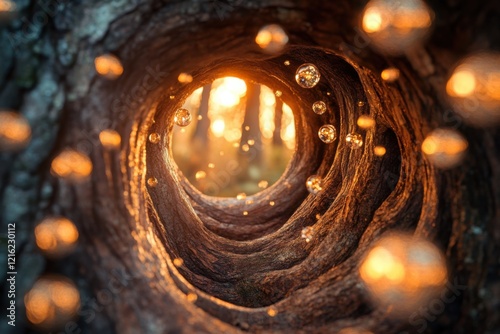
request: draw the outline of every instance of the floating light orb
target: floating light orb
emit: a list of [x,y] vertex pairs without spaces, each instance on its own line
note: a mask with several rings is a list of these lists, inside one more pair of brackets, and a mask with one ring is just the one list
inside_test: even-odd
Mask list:
[[269,182],[265,180],[261,180],[260,182],[259,180],[258,187],[263,189],[267,188],[269,183],[267,183]]
[[414,311],[419,307],[427,303],[441,291],[447,279],[447,270],[444,256],[437,247],[428,241],[404,234],[395,234],[383,237],[371,248],[361,263],[359,271],[361,277],[372,297],[374,302],[384,307],[392,306],[396,316],[405,316]]
[[47,256],[57,258],[63,257],[71,253],[74,249],[79,236],[76,226],[69,219],[62,217],[50,217],[42,220],[35,228],[35,237],[38,248]]
[[7,0],[0,0],[0,23],[7,22],[15,18],[17,13],[17,9],[16,5],[13,1]]
[[57,156],[52,160],[51,167],[51,172],[56,176],[60,178],[65,179],[71,182],[80,182],[86,180],[92,172],[93,166],[91,161],[87,155],[78,151],[71,149],[65,149]]
[[151,177],[147,179],[147,182],[148,186],[152,187],[156,187],[158,185],[158,181],[155,177]]
[[184,263],[183,259],[181,258],[175,258],[173,261],[174,266],[179,267],[181,267]]
[[187,300],[192,303],[196,302],[198,298],[197,294],[193,293],[188,293],[186,296]]
[[285,47],[289,40],[288,36],[281,26],[275,24],[271,24],[265,26],[260,29],[255,39],[255,41],[263,51],[272,54],[280,52]]
[[193,81],[193,77],[190,74],[186,73],[180,73],[178,77],[178,81],[181,83],[191,83]]
[[328,124],[321,126],[318,132],[318,135],[321,141],[325,143],[329,144],[334,142],[336,138],[336,130],[334,126],[329,124]]
[[422,151],[428,158],[432,164],[441,169],[450,169],[460,164],[465,156],[468,145],[467,140],[457,131],[450,129],[436,129],[427,136],[423,142],[421,147]]
[[206,172],[204,171],[198,171],[197,173],[196,171],[195,177],[197,180],[202,179],[204,179],[206,176]]
[[289,66],[291,64],[289,60],[285,60],[284,63],[285,66]]
[[192,119],[191,113],[186,109],[182,108],[181,108],[177,110],[174,117],[174,122],[179,126],[184,127],[190,124]]
[[327,107],[325,102],[321,101],[316,101],[312,106],[312,108],[313,112],[319,115],[320,115],[324,114],[327,110]]
[[297,69],[295,77],[296,81],[301,87],[306,88],[312,88],[316,86],[320,80],[321,76],[318,68],[313,64],[307,63],[302,65]]
[[369,129],[374,127],[376,123],[374,119],[370,116],[366,115],[361,115],[357,120],[357,124],[360,128],[365,129]]
[[313,238],[314,234],[314,228],[311,226],[307,226],[301,230],[301,238],[305,239],[306,242],[310,242]]
[[274,206],[275,205],[275,201],[270,201],[269,204],[270,206]]
[[151,142],[153,144],[158,144],[160,142],[161,138],[161,136],[157,133],[151,133],[148,138],[149,142]]
[[110,129],[107,129],[100,132],[99,137],[101,143],[103,147],[109,150],[119,149],[121,144],[121,137],[119,133],[114,130]]
[[350,148],[354,150],[361,148],[363,144],[363,139],[361,135],[356,133],[351,133],[346,136],[346,145]]
[[367,34],[370,41],[374,48],[379,52],[391,55],[400,55],[422,43],[428,35],[432,22],[433,14],[429,7],[421,0],[407,0],[403,1],[395,0],[371,0],[365,7],[362,17],[362,29]]
[[381,72],[381,78],[385,81],[390,83],[394,82],[399,79],[400,73],[399,69],[392,67],[385,69]]
[[267,314],[271,317],[275,317],[278,313],[277,309],[274,307],[272,306],[267,309]]
[[386,153],[386,148],[382,146],[375,146],[374,149],[374,154],[377,156],[384,156]]
[[454,70],[447,83],[446,90],[449,99],[455,110],[463,119],[468,124],[479,127],[486,127],[498,125],[500,122],[500,53],[491,53],[480,53],[469,56],[462,60]]
[[241,193],[237,194],[236,198],[239,200],[242,200],[246,198],[246,194],[244,193]]
[[54,330],[62,327],[71,320],[75,318],[77,312],[80,306],[80,296],[78,291],[73,282],[66,278],[61,276],[47,276],[39,279],[24,297],[24,301],[26,309],[26,315],[30,323],[41,329],[48,330]]
[[97,73],[107,79],[114,80],[121,76],[123,73],[123,66],[118,58],[110,54],[105,54],[95,58],[94,62]]
[[309,193],[314,194],[314,195],[319,193],[323,188],[323,181],[321,177],[317,175],[313,175],[309,177],[306,182],[306,187],[309,192]]
[[27,121],[21,114],[9,111],[0,111],[0,151],[17,151],[26,147],[30,141],[31,137],[31,127]]

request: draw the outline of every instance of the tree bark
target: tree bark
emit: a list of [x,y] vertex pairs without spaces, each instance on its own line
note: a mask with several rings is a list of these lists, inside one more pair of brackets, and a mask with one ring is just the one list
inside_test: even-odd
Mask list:
[[[495,1],[431,1],[436,14],[434,31],[425,47],[404,57],[388,58],[377,54],[359,34],[358,19],[365,1],[248,0],[191,1],[42,1],[17,1],[18,18],[0,31],[0,107],[20,111],[32,126],[32,142],[23,152],[0,154],[0,220],[3,234],[9,224],[16,223],[17,293],[17,327],[0,322],[0,333],[28,333],[38,330],[25,320],[23,296],[41,274],[60,273],[72,279],[79,289],[83,306],[73,332],[90,333],[335,333],[346,328],[362,328],[375,333],[413,333],[420,329],[406,319],[391,319],[370,304],[357,272],[360,258],[379,235],[393,229],[404,229],[432,240],[446,252],[451,282],[468,287],[425,325],[427,333],[494,333],[498,331],[499,269],[500,137],[497,130],[469,128],[449,107],[441,92],[454,63],[469,52],[482,48],[498,50],[500,11]],[[236,75],[282,91],[284,101],[293,108],[297,129],[297,150],[283,177],[275,185],[251,197],[254,203],[203,196],[178,174],[170,149],[173,113],[193,90],[225,75]],[[456,169],[446,172],[435,169],[417,150],[427,133],[438,125],[458,128],[469,140],[468,158]],[[32,229],[44,216],[57,214],[72,219],[80,231],[79,248],[69,257],[60,261],[47,260],[36,247]],[[94,169],[89,181],[75,185],[54,177],[49,171],[51,159],[66,147],[76,148],[91,157]],[[364,149],[352,152],[338,142],[326,146],[317,139],[318,128],[325,122],[337,125],[338,138],[344,138],[361,113],[370,115],[377,120],[377,130],[364,133]],[[260,27],[271,22],[282,25],[291,39],[283,54],[272,57],[261,52],[253,42]],[[116,54],[124,66],[124,74],[113,82],[98,76],[94,69],[94,58],[105,53]],[[315,90],[300,89],[294,79],[296,67],[314,61],[323,75]],[[110,127],[122,135],[121,150],[108,152],[99,144],[98,133]],[[324,192],[310,197],[303,184],[312,173],[325,176]],[[321,118],[309,111],[311,104],[319,98],[326,98],[337,109]],[[402,70],[399,81],[392,86],[380,80],[379,72],[390,65]],[[301,228],[314,224],[318,235],[306,245],[300,236]],[[374,157],[372,147],[380,144],[388,148],[383,160]],[[181,84],[176,79],[181,71],[193,74],[193,83]],[[145,140],[151,131],[161,133],[162,141],[155,145]],[[6,272],[2,270],[2,309],[6,308]],[[155,176],[160,184],[148,188],[146,179]],[[367,101],[366,109],[355,108],[359,99]],[[180,268],[173,264],[175,257],[184,259]],[[277,313],[273,318],[267,314],[271,305]],[[186,297],[189,292],[198,295],[194,302]],[[6,256],[1,255],[0,266],[6,268]],[[228,174],[237,167],[227,165]]]

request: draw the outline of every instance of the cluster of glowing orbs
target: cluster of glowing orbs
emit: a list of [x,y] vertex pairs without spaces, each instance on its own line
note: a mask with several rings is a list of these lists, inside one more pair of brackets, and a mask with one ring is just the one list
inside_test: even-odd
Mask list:
[[60,328],[70,321],[75,317],[77,312],[80,307],[80,295],[76,287],[73,282],[66,278],[61,276],[49,276],[38,279],[28,293],[24,296],[24,301],[26,309],[26,315],[29,321],[38,328],[48,330],[52,330]]
[[319,70],[315,65],[310,63],[307,63],[302,65],[297,69],[295,77],[296,81],[301,87],[306,88],[312,88],[316,86],[319,82],[321,77]]
[[392,55],[399,55],[422,43],[428,35],[432,23],[433,13],[429,7],[421,0],[407,0],[403,1],[395,0],[373,0],[368,2],[362,15],[362,29],[367,35],[372,46],[379,52]]
[[89,157],[83,153],[72,149],[65,149],[57,156],[52,160],[51,167],[51,172],[56,176],[63,179],[67,180],[71,182],[79,182],[84,181],[88,178],[92,171],[93,167],[92,163]]
[[100,132],[99,137],[101,143],[104,148],[110,150],[119,149],[121,144],[121,138],[120,134],[116,131],[111,129],[107,129]]
[[192,118],[191,114],[188,110],[183,108],[178,108],[174,116],[174,121],[176,124],[177,125],[181,127],[184,127],[190,124],[192,120]]
[[282,51],[288,42],[289,39],[288,36],[282,27],[276,24],[272,24],[264,26],[260,29],[255,39],[255,41],[263,51],[272,54]]
[[306,181],[306,187],[309,192],[310,193],[315,195],[316,194],[323,190],[323,181],[321,177],[317,175],[311,175]]
[[116,57],[110,54],[105,54],[95,58],[94,62],[97,73],[107,79],[113,80],[116,79],[122,75],[124,70],[120,60]]
[[71,253],[76,246],[79,235],[77,228],[69,219],[62,217],[49,217],[42,220],[35,228],[35,239],[38,247],[46,256],[57,258],[63,257]]
[[315,101],[317,102],[313,103],[312,108],[313,112],[319,115],[320,115],[324,114],[327,110],[327,106],[325,102],[321,101]]
[[10,111],[0,111],[0,151],[17,151],[27,146],[31,138],[31,128],[28,122],[21,114]]
[[447,279],[447,269],[444,256],[438,248],[428,241],[405,234],[391,234],[380,239],[367,253],[361,263],[359,270],[360,275],[375,303],[383,307],[393,306],[394,316],[404,316],[414,311],[419,307],[427,303],[441,291]]
[[334,126],[330,124],[326,124],[326,125],[321,126],[319,130],[318,131],[318,136],[320,140],[327,144],[333,143],[336,139],[337,137],[336,130]]
[[363,144],[363,139],[361,135],[356,133],[349,133],[346,137],[346,145],[351,149],[355,150],[361,148]]
[[301,231],[301,238],[305,239],[306,242],[310,242],[313,238],[314,236],[314,232],[315,232],[313,227],[311,226],[305,226]]
[[446,85],[446,89],[449,99],[455,110],[463,119],[467,123],[475,126],[484,127],[496,125],[500,122],[500,53],[478,53],[465,58],[455,68]]
[[468,145],[467,140],[458,132],[451,129],[441,128],[433,131],[427,135],[421,146],[422,152],[425,154],[432,164],[441,169],[450,169],[460,164],[465,156]]

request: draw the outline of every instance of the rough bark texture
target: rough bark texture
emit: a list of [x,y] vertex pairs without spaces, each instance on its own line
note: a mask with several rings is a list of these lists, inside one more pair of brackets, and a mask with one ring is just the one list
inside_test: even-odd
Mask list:
[[[430,333],[497,333],[499,329],[498,302],[500,295],[498,255],[500,186],[500,137],[497,131],[466,127],[443,99],[443,87],[452,64],[465,54],[480,48],[499,49],[500,13],[497,1],[435,1],[431,4],[436,12],[436,29],[425,47],[405,57],[385,58],[373,52],[355,29],[364,1],[251,0],[247,1],[146,1],[124,0],[54,1],[43,7],[35,0],[19,0],[20,19],[0,31],[0,106],[19,110],[33,125],[33,139],[28,148],[18,154],[0,155],[0,189],[2,234],[9,222],[17,223],[18,267],[18,325],[14,329],[1,320],[0,333],[24,333],[22,295],[43,272],[58,272],[73,278],[81,290],[83,314],[77,325],[84,333],[224,333],[254,332],[283,333],[334,333],[345,327],[361,327],[376,333],[414,332],[418,329],[406,320],[393,320],[371,306],[357,274],[359,259],[376,237],[389,229],[406,229],[435,241],[446,251],[450,269],[450,280],[468,286],[425,330]],[[173,112],[193,90],[224,74],[240,76],[283,91],[283,100],[294,109],[297,131],[297,150],[285,174],[275,185],[252,197],[255,203],[248,205],[234,199],[212,199],[199,193],[177,173],[169,147]],[[32,226],[47,214],[61,214],[73,220],[81,231],[80,246],[72,256],[60,262],[48,262],[35,248]],[[425,135],[436,126],[458,127],[469,139],[469,153],[463,165],[447,173],[435,169],[417,150]],[[48,170],[52,156],[67,145],[89,153],[95,166],[89,182],[74,186],[51,176]],[[323,121],[337,124],[339,138],[345,137],[360,114],[371,114],[377,121],[377,129],[365,132],[365,149],[353,151],[336,144],[326,146],[317,140],[316,131]],[[281,24],[289,33],[290,43],[283,56],[271,57],[260,53],[253,40],[260,26],[273,22]],[[104,52],[119,56],[126,71],[117,81],[107,81],[94,73],[93,59]],[[303,90],[294,83],[295,68],[304,62],[314,62],[324,75],[316,90]],[[114,128],[122,134],[122,150],[115,152],[104,151],[98,141],[98,133],[105,128]],[[308,196],[303,183],[310,174],[325,175],[325,191],[316,197]],[[401,69],[402,77],[394,85],[380,81],[379,72],[390,64]],[[334,112],[319,118],[309,111],[311,104],[323,97]],[[314,223],[318,234],[309,244],[300,239],[301,228]],[[145,140],[151,130],[163,134],[160,145],[152,145]],[[176,81],[180,72],[192,73],[194,82],[183,86]],[[373,155],[373,145],[386,145],[388,153],[381,159]],[[155,189],[148,189],[144,180],[153,175],[161,182]],[[270,318],[265,311],[272,304],[279,313]],[[181,268],[174,267],[172,259],[180,257],[185,261]],[[199,296],[193,304],[184,295],[192,291]],[[365,108],[357,108],[357,100],[367,101]],[[6,268],[2,254],[0,267]]]

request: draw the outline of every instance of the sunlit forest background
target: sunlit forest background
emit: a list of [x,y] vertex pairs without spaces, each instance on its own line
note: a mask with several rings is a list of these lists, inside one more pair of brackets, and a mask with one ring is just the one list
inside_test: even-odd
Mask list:
[[281,91],[273,91],[267,86],[245,81],[234,77],[226,77],[215,80],[210,84],[195,90],[182,107],[191,112],[192,122],[186,127],[175,126],[173,138],[173,156],[180,170],[195,187],[207,195],[226,197],[250,195],[269,187],[278,180],[286,168],[295,148],[295,124],[291,108],[281,100]]

